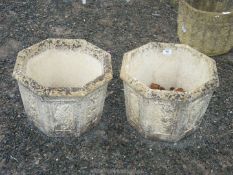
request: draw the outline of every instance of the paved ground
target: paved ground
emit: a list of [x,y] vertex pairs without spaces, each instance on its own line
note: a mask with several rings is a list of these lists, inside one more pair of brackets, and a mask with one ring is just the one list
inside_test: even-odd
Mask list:
[[[233,123],[232,119],[233,111],[233,51],[225,55],[214,58],[217,62],[221,86],[213,97],[200,128],[193,134],[177,143],[169,143],[146,140],[129,125],[126,120],[122,81],[118,79],[123,53],[129,50],[151,41],[178,42],[176,34],[176,20],[177,10],[165,3],[159,3],[159,0],[131,0],[128,4],[120,0],[116,3],[112,0],[97,0],[84,6],[74,0],[0,0],[0,87],[1,91],[0,102],[0,174],[6,175],[11,174],[86,174],[102,172],[104,174],[127,174],[136,172],[142,174],[233,174]],[[16,81],[12,79],[11,75],[15,61],[17,52],[22,49],[49,37],[70,38],[83,38],[112,53],[114,78],[110,85],[102,119],[98,126],[79,138],[68,140],[51,139],[42,134],[34,127],[28,124],[19,93]]]

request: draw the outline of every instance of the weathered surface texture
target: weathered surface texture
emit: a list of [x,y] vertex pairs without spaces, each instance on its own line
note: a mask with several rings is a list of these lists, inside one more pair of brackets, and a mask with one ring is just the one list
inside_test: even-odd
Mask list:
[[[105,85],[112,79],[112,75],[111,56],[110,54],[86,41],[81,39],[48,39],[43,41],[29,47],[19,52],[15,65],[13,73],[13,77],[22,84],[26,87],[40,96],[63,97],[85,96],[101,86]],[[39,54],[49,49],[77,50],[78,52],[87,54],[92,56],[100,62],[102,66],[103,71],[102,75],[99,76],[93,80],[87,82],[84,86],[80,87],[46,87],[41,85],[35,80],[27,75],[27,71],[26,71],[29,60],[34,56]]]
[[54,98],[50,97],[42,97],[35,94],[30,90],[19,83],[19,87],[21,95],[25,110],[29,118],[34,124],[37,127],[44,133],[49,136],[55,136],[59,137],[64,136],[78,136],[94,125],[100,120],[102,113],[107,89],[107,85],[104,86],[97,89],[91,93],[83,97],[71,97],[67,98],[65,97]]
[[[78,136],[99,121],[102,114],[107,88],[108,81],[110,81],[112,77],[111,58],[110,54],[89,43],[84,40],[60,39],[47,39],[26,49],[25,49],[18,54],[14,69],[13,76],[17,79],[21,95],[25,110],[31,121],[44,133],[49,136]],[[46,50],[54,48],[67,49],[71,49],[91,55],[101,63],[102,70],[102,74],[93,80],[91,80],[81,87],[46,87],[41,85],[34,79],[29,76],[26,71],[29,60],[33,58],[34,55],[38,55]],[[53,71],[51,66],[49,71]],[[54,75],[55,78],[60,75]]]
[[207,108],[212,95],[212,93],[208,94],[205,96],[195,100],[195,101],[188,103],[177,102],[165,100],[160,100],[148,99],[138,94],[125,83],[125,89],[126,109],[128,120],[132,126],[133,126],[146,137],[150,139],[158,139],[168,141],[178,141],[186,135],[197,129],[201,122],[201,120]]
[[[219,55],[229,52],[233,46],[233,5],[232,1],[225,0],[221,1],[216,1],[216,6],[210,6],[210,1],[200,1],[197,7],[193,5],[195,1],[189,0],[181,0],[179,4],[178,21],[178,35],[181,43],[187,44],[195,48],[201,52],[206,54],[210,56]],[[222,10],[216,12],[213,10]],[[210,11],[204,11],[208,9]],[[207,8],[212,7],[213,9]]]
[[[124,82],[126,109],[129,122],[141,132],[146,137],[159,139],[167,141],[178,141],[186,135],[197,129],[206,110],[214,90],[219,86],[219,83],[215,61],[208,57],[185,45],[158,43],[149,43],[145,45],[128,52],[124,55],[121,71],[121,78]],[[161,86],[170,85],[167,87],[177,87],[177,85],[182,85],[187,88],[185,93],[179,93],[172,91],[167,91],[153,90],[149,88],[150,83],[158,81]],[[185,74],[191,75],[187,78]],[[202,72],[201,78],[199,72]],[[185,69],[181,67],[185,65]],[[189,85],[193,83],[192,87]],[[203,79],[202,77],[207,77]]]

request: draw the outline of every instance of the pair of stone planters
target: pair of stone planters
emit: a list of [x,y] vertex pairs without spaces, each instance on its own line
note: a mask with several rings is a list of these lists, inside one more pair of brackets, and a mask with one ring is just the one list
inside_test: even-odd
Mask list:
[[226,53],[233,48],[233,0],[179,0],[178,25],[178,35],[181,43],[187,44],[205,54],[210,56],[219,55]]
[[[83,132],[93,125],[97,123],[101,116],[107,89],[107,84],[112,79],[111,57],[108,53],[83,40],[49,39],[21,51],[18,55],[13,75],[18,81],[19,86],[26,113],[36,126],[43,132],[49,136],[78,136]],[[187,46],[183,45],[179,45],[158,43],[150,43],[125,54],[124,57],[121,72],[121,78],[124,80],[126,108],[128,120],[131,124],[147,137],[156,138],[168,141],[176,141],[180,139],[189,132],[196,129],[202,118],[205,112],[213,92],[218,85],[218,79],[215,61]],[[166,87],[177,86],[184,87],[188,92],[182,93],[149,89],[149,83],[155,81]]]

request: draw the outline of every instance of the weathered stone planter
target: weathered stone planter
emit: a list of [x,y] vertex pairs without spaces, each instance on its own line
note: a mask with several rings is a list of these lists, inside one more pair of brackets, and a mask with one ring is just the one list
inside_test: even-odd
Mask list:
[[[167,141],[177,141],[198,127],[205,112],[208,106],[209,102],[216,87],[218,87],[219,83],[215,61],[212,59],[186,45],[158,43],[150,43],[134,50],[130,51],[124,55],[121,71],[121,78],[124,83],[126,110],[128,121],[146,137],[151,138],[156,138]],[[177,92],[165,90],[163,91],[150,89],[149,87],[152,82],[155,82],[161,85],[167,89],[171,87],[183,87],[187,92]]]
[[15,66],[13,76],[17,79],[24,107],[27,114],[31,121],[43,132],[49,136],[78,136],[100,120],[102,112],[107,89],[108,82],[112,79],[111,58],[110,54],[89,43],[84,40],[68,39],[48,39],[19,52]]
[[204,53],[210,56],[218,55],[226,53],[233,48],[233,1],[231,0],[185,0],[180,0],[179,6],[178,19],[178,35],[181,43],[187,44],[203,53]]

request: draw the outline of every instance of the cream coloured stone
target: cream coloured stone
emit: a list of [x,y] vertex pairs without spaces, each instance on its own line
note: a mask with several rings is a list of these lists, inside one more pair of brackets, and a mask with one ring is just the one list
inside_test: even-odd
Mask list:
[[33,57],[33,58],[28,61],[26,71],[26,75],[31,78],[35,80],[39,83],[44,86],[51,87],[81,87],[103,74],[103,69],[101,63],[96,59],[92,56],[84,53],[80,53],[80,51],[70,50],[53,49],[49,49],[42,53]]
[[[168,141],[177,141],[191,131],[195,130],[198,126],[207,108],[213,92],[219,83],[215,61],[186,45],[158,43],[150,43],[148,44],[128,52],[124,55],[121,71],[121,77],[124,83],[126,110],[128,121],[142,133],[147,137],[152,138],[156,138]],[[186,91],[185,93],[166,90],[164,91],[150,89],[149,87],[152,82],[159,84],[167,89],[171,87],[182,87]]]
[[30,120],[44,133],[49,136],[78,136],[99,121],[101,117],[107,90],[107,83],[112,79],[111,58],[110,54],[83,40],[61,39],[48,39],[32,46],[20,52],[18,55],[14,70],[13,75],[18,81],[20,91],[25,110]]

